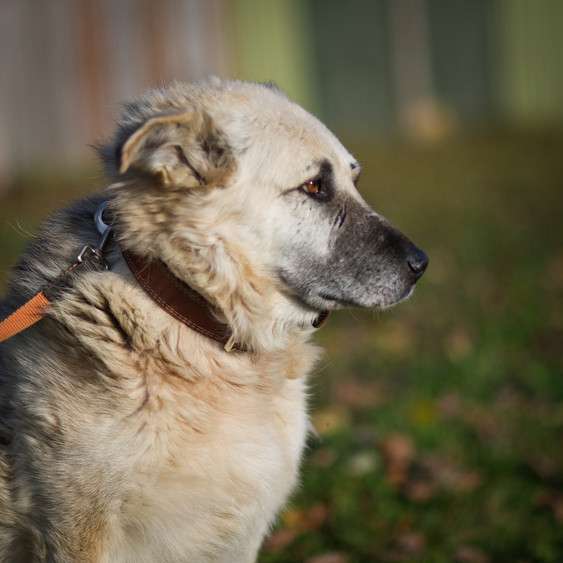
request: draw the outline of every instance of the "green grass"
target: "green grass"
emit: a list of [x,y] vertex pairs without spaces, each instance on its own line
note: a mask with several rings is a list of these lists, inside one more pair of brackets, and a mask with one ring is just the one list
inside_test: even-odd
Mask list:
[[[426,250],[432,261],[412,300],[386,313],[352,311],[335,314],[317,336],[327,351],[312,381],[312,413],[320,437],[311,439],[302,470],[302,483],[261,554],[262,563],[358,563],[383,561],[443,563],[556,562],[563,558],[563,174],[563,133],[494,133],[455,139],[439,145],[416,147],[398,144],[354,147],[365,168],[360,187],[366,198]],[[76,192],[76,180],[46,180],[42,175],[24,179],[0,201],[0,273],[14,260],[39,218]],[[95,184],[93,175],[81,183],[81,192]]]

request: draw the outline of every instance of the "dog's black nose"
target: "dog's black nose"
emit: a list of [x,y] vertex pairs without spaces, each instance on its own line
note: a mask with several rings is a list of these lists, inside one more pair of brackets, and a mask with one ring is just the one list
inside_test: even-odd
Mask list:
[[425,252],[415,246],[407,256],[407,262],[410,269],[415,275],[418,279],[423,274],[427,267],[429,261],[428,257]]

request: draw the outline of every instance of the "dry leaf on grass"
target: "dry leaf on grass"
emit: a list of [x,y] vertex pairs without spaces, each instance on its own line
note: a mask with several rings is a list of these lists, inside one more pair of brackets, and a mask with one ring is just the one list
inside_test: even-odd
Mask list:
[[443,395],[437,402],[438,411],[443,417],[448,418],[454,418],[460,415],[462,411],[463,406],[461,398],[459,394],[454,392],[450,392]]
[[413,442],[407,435],[396,433],[387,436],[382,442],[380,446],[386,467],[386,475],[389,482],[394,485],[399,485],[405,482],[408,476],[408,471],[415,454],[415,450]]
[[553,257],[547,267],[546,275],[544,279],[547,283],[547,289],[558,289],[563,288],[563,253],[562,253]]
[[385,323],[384,329],[377,333],[375,340],[377,349],[387,353],[402,357],[412,350],[414,339],[413,330],[404,322],[395,321]]
[[319,467],[329,467],[335,462],[336,458],[336,453],[332,450],[326,447],[318,449],[310,458],[311,463]]
[[456,563],[489,563],[490,559],[487,554],[480,549],[476,547],[472,546],[462,546],[457,549],[455,556]]
[[430,481],[416,480],[406,482],[404,489],[405,494],[409,500],[416,502],[424,502],[430,500],[436,492],[436,484]]
[[301,531],[311,530],[315,530],[321,527],[327,519],[329,515],[329,509],[324,503],[317,503],[306,509],[290,508],[284,511],[281,518],[285,528]]
[[340,552],[329,552],[306,559],[305,563],[348,563],[349,559],[346,555]]
[[276,531],[265,541],[264,546],[264,550],[270,552],[278,552],[283,550],[293,542],[297,535],[297,531],[284,528]]
[[482,477],[480,473],[472,469],[467,469],[455,463],[446,457],[434,454],[435,455],[428,455],[421,460],[418,468],[423,477],[423,481],[429,481],[436,488],[455,493],[470,493],[481,485],[482,481]]
[[383,403],[385,399],[384,394],[380,388],[378,388],[376,384],[358,381],[351,376],[336,383],[333,392],[334,400],[339,403],[345,405],[355,408],[373,407],[378,406]]
[[473,342],[466,328],[459,326],[452,330],[446,338],[444,344],[445,351],[451,361],[458,361],[463,359],[469,355],[473,348]]
[[329,510],[326,505],[321,503],[317,503],[310,508],[305,512],[305,518],[303,523],[304,527],[308,530],[314,530],[318,529],[325,523],[328,518],[329,514]]
[[413,532],[408,532],[401,535],[397,538],[397,545],[402,552],[409,555],[413,555],[420,554],[424,549],[426,545],[426,540],[423,534],[417,532],[411,531]]

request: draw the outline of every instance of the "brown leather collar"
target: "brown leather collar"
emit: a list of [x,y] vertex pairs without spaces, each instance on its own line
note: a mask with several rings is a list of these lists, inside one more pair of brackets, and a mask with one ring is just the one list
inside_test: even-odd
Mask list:
[[[220,343],[227,350],[245,351],[245,346],[231,342],[232,331],[228,325],[219,321],[213,314],[213,307],[206,299],[174,275],[166,265],[160,260],[148,260],[128,250],[122,250],[123,255],[130,270],[144,291],[162,308],[172,316],[192,329]],[[314,328],[319,328],[326,320],[329,315],[328,311],[323,311],[312,324]]]
[[[194,330],[218,342],[226,347],[232,334],[229,326],[216,319],[212,312],[212,306],[202,296],[176,277],[161,260],[148,260],[128,250],[123,250],[122,253],[129,268],[138,282],[147,294],[162,308],[175,318]],[[233,349],[243,349],[234,344]]]

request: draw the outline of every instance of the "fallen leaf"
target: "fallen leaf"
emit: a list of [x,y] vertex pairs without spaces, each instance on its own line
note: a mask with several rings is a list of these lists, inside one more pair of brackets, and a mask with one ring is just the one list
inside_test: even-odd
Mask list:
[[555,517],[559,524],[563,524],[563,497],[557,497],[552,504],[552,507],[553,513]]
[[403,356],[411,350],[414,340],[413,330],[403,322],[388,322],[384,328],[377,335],[375,339],[377,348],[382,351],[399,356]]
[[460,493],[470,493],[482,484],[482,476],[475,470],[463,468],[446,457],[437,455],[427,455],[420,463],[420,469],[427,480],[431,480],[434,484],[445,490]]
[[545,277],[552,289],[556,289],[563,288],[563,253],[562,253],[552,258],[550,262],[547,267],[547,274]]
[[482,478],[480,474],[476,471],[461,471],[457,476],[455,480],[452,488],[459,492],[466,493],[472,492],[480,486],[482,482]]
[[321,467],[326,467],[330,466],[335,462],[336,456],[335,452],[329,448],[323,447],[325,448],[319,448],[311,457],[311,462],[315,465]]
[[448,418],[452,418],[457,416],[461,413],[462,407],[462,402],[460,396],[456,392],[452,392],[444,395],[438,400],[437,404],[438,410],[442,416]]
[[482,550],[476,547],[472,546],[462,546],[457,549],[455,556],[455,561],[459,563],[489,563],[490,559]]
[[329,552],[306,559],[305,563],[348,563],[349,559],[346,555],[340,552]]
[[326,505],[321,503],[317,503],[310,508],[306,512],[303,521],[303,526],[308,530],[314,530],[318,529],[325,523],[328,518],[329,514],[329,510]]
[[445,340],[445,348],[447,356],[453,361],[457,361],[461,360],[469,355],[473,348],[473,344],[468,332],[464,327],[458,326],[451,331]]
[[268,538],[264,544],[264,550],[271,552],[277,552],[281,551],[291,544],[297,536],[297,531],[283,528],[276,531]]
[[305,519],[305,515],[303,510],[296,508],[288,508],[282,513],[281,518],[283,524],[285,528],[294,529],[299,529],[303,528],[303,523]]
[[410,462],[413,458],[415,453],[415,450],[412,439],[406,435],[398,433],[394,433],[388,435],[383,441],[381,445],[383,453],[388,462],[402,464]]
[[414,531],[402,534],[397,538],[397,545],[402,552],[409,555],[415,555],[420,553],[425,548],[426,544],[426,540],[423,534]]
[[371,383],[362,382],[350,377],[336,383],[334,389],[333,394],[335,399],[338,403],[357,408],[378,406],[382,403],[384,398],[381,390],[376,385]]
[[406,481],[408,475],[408,471],[415,454],[415,449],[412,440],[406,435],[396,433],[388,435],[381,444],[381,449],[386,466],[386,476],[390,483],[394,485],[399,485]]
[[285,529],[290,529],[300,531],[311,530],[315,530],[321,527],[327,519],[329,514],[328,507],[324,504],[318,503],[307,509],[289,508],[284,511],[280,517]]
[[529,465],[536,474],[543,479],[550,479],[557,475],[559,471],[559,467],[557,461],[550,455],[541,453],[536,455],[528,461]]
[[405,488],[405,495],[411,500],[415,502],[424,502],[430,500],[434,495],[436,491],[436,485],[429,481],[416,480],[406,483]]

